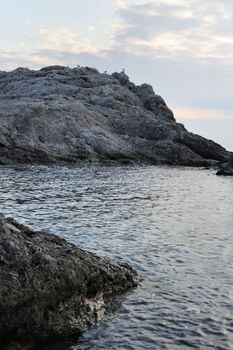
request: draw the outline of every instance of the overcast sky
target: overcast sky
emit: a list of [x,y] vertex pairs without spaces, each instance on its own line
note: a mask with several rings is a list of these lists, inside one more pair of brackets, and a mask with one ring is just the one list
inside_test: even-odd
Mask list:
[[46,65],[61,64],[66,66],[89,65],[110,73],[125,68],[126,72],[135,83],[146,82],[152,84],[156,93],[162,95],[178,120],[183,122],[188,129],[213,139],[233,151],[233,0],[75,0],[0,0],[0,70],[10,70],[20,66],[31,68],[39,68]]

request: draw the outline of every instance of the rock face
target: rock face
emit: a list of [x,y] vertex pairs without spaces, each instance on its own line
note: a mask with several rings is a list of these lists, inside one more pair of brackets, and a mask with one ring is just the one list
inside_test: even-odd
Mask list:
[[17,345],[12,345],[13,341],[21,343],[25,341],[33,346],[35,342],[57,337],[66,336],[79,332],[96,325],[98,319],[103,316],[106,298],[116,293],[120,293],[131,287],[138,286],[139,278],[135,271],[127,265],[116,263],[106,258],[101,258],[84,251],[56,236],[41,232],[35,232],[19,224],[12,219],[7,219],[0,214],[0,349],[18,349]]
[[81,160],[94,161],[101,161],[112,160],[125,162],[129,161],[156,164],[191,165],[196,166],[208,165],[216,161],[223,161],[228,155],[227,151],[219,145],[204,138],[188,132],[183,125],[176,122],[172,112],[161,97],[155,94],[152,87],[147,84],[137,86],[131,82],[125,73],[101,74],[96,69],[78,67],[73,69],[60,66],[50,66],[37,71],[19,68],[11,72],[0,72],[0,163],[21,162],[76,162]]
[[231,156],[231,158],[227,161],[221,164],[220,163],[219,169],[217,173],[217,175],[233,176],[233,156]]

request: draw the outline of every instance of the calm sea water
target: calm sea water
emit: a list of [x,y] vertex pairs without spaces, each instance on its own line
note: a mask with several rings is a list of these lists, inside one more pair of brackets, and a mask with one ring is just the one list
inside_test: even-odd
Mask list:
[[116,299],[116,310],[97,329],[85,332],[79,340],[58,345],[54,348],[65,350],[103,349],[107,350],[174,349],[233,349],[233,178],[216,177],[211,170],[190,169],[162,167],[116,167],[98,166],[64,167],[27,166],[14,168],[0,167],[0,210],[24,223],[38,229],[46,229],[63,237],[85,249],[129,263],[137,269],[144,279],[141,286]]

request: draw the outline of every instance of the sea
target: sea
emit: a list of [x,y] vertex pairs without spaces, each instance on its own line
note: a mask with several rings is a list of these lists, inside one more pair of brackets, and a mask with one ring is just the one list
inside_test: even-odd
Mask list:
[[107,256],[121,262],[126,262],[133,266],[142,277],[141,285],[114,299],[112,308],[97,328],[87,331],[80,336],[44,346],[45,350],[94,350],[215,349],[233,349],[233,177],[217,177],[214,170],[195,168],[148,166],[89,165],[69,166],[27,166],[0,166],[0,211],[35,229],[44,229],[63,237],[82,248],[103,256]]

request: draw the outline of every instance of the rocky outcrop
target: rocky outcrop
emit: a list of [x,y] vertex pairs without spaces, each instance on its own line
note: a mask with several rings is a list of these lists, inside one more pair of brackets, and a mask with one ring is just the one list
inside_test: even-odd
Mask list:
[[219,165],[219,169],[217,173],[217,175],[232,176],[233,176],[233,154],[230,159],[228,161],[224,162]]
[[101,74],[96,69],[79,67],[73,69],[60,66],[52,66],[36,71],[23,68],[19,68],[11,72],[0,72],[0,163],[21,162],[53,162],[102,161],[139,162],[157,164],[190,165],[196,166],[212,164],[216,161],[223,161],[228,155],[227,151],[218,144],[188,132],[183,125],[176,122],[172,112],[161,97],[156,95],[152,87],[147,84],[136,86],[124,72],[109,75],[105,73]]
[[99,319],[103,317],[107,298],[113,294],[120,293],[131,287],[138,286],[139,278],[135,271],[126,264],[116,263],[106,258],[101,258],[91,253],[86,252],[58,237],[44,232],[35,232],[19,224],[12,219],[7,219],[0,214],[0,349],[18,349],[20,344],[26,344],[30,349],[37,341],[41,342],[58,337],[68,336],[74,333],[80,332],[96,325]]

